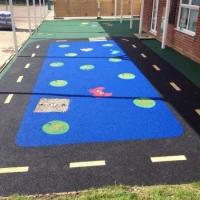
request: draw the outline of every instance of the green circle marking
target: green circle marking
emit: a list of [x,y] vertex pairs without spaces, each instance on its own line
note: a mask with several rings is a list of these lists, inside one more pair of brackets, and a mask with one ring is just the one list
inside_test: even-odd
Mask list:
[[110,47],[114,45],[112,44],[103,44],[102,46],[106,47]]
[[66,48],[70,46],[71,45],[59,45],[59,48]]
[[68,53],[66,54],[64,55],[68,57],[74,57],[78,55],[75,53]]
[[79,68],[82,70],[90,70],[94,68],[94,66],[92,65],[84,65]]
[[135,75],[130,73],[121,73],[123,74],[119,74],[118,77],[122,79],[127,79],[128,80],[136,78],[135,77]]
[[50,84],[51,86],[58,87],[62,87],[67,85],[69,83],[67,81],[63,80],[53,80],[55,81],[51,81]]
[[112,62],[121,62],[123,60],[120,58],[110,58],[109,61]]
[[148,98],[141,98],[139,99],[134,99],[133,102],[136,106],[144,108],[151,108],[155,106],[156,104],[157,103],[153,100]]
[[64,65],[64,63],[60,62],[53,62],[55,63],[51,63],[50,66],[53,67],[60,67]]
[[63,121],[55,120],[53,121],[51,121],[43,125],[42,128],[43,131],[48,134],[55,135],[66,133],[69,129],[69,124]]

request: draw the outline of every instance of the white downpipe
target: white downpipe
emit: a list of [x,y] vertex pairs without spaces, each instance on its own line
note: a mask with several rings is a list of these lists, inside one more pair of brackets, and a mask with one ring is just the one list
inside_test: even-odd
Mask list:
[[37,30],[37,26],[36,17],[36,11],[35,4],[35,0],[33,0],[34,14],[34,20],[35,26],[35,30]]
[[132,29],[133,25],[133,0],[131,0],[131,11],[130,24],[130,29]]
[[166,5],[165,17],[164,26],[163,35],[162,40],[162,44],[161,48],[164,49],[165,49],[166,43],[167,32],[168,26],[169,15],[170,5],[170,0],[167,0]]
[[13,8],[13,4],[12,0],[9,0],[10,9],[11,15],[12,28],[13,36],[14,45],[15,51],[16,56],[18,56],[18,50],[17,43],[17,39],[15,27],[14,13]]
[[29,30],[29,34],[31,37],[31,28],[30,15],[29,1],[30,0],[26,0],[27,8],[28,22]]
[[40,13],[40,23],[42,23],[42,15],[41,4],[41,0],[39,0]]
[[97,18],[100,18],[100,2],[101,4],[100,0],[98,0],[98,4],[97,13]]
[[45,0],[43,0],[44,13],[44,21],[46,18],[46,11],[45,8],[46,10],[45,5]]
[[140,19],[139,30],[139,34],[142,34],[143,18],[144,10],[144,0],[142,0],[141,5]]
[[115,13],[114,14],[116,20],[117,14],[117,0],[115,0]]
[[123,0],[121,0],[121,14],[120,23],[122,23],[123,15]]

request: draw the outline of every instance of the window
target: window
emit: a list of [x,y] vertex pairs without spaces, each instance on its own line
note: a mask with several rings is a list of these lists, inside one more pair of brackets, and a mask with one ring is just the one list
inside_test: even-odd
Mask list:
[[197,25],[198,17],[199,12],[200,0],[180,0],[179,16],[178,21],[177,28],[186,32],[187,33],[195,35]]

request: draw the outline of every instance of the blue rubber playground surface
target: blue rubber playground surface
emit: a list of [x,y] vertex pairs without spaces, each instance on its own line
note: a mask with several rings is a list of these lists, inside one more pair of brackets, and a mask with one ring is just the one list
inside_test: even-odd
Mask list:
[[[108,40],[109,41],[88,42],[74,42],[52,43],[50,46],[29,102],[16,138],[16,142],[19,146],[30,147],[97,142],[110,142],[124,140],[140,140],[149,139],[168,138],[180,136],[183,132],[183,128],[158,93],[134,63],[114,41]],[[65,112],[34,112],[39,102],[42,98],[49,99],[69,99],[69,109]]]

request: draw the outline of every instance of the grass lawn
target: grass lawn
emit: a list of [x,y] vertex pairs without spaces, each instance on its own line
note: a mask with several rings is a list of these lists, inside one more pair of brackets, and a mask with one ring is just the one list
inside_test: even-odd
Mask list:
[[38,199],[44,200],[48,199],[63,200],[76,200],[74,199],[83,200],[110,200],[108,199],[117,200],[169,200],[173,199],[180,200],[200,200],[200,182],[194,182],[196,183],[177,185],[164,185],[144,187],[130,186],[125,186],[121,185],[117,186],[107,186],[97,189],[92,188],[86,191],[74,192],[54,194],[41,195],[25,196],[13,195],[7,199],[15,200]]

